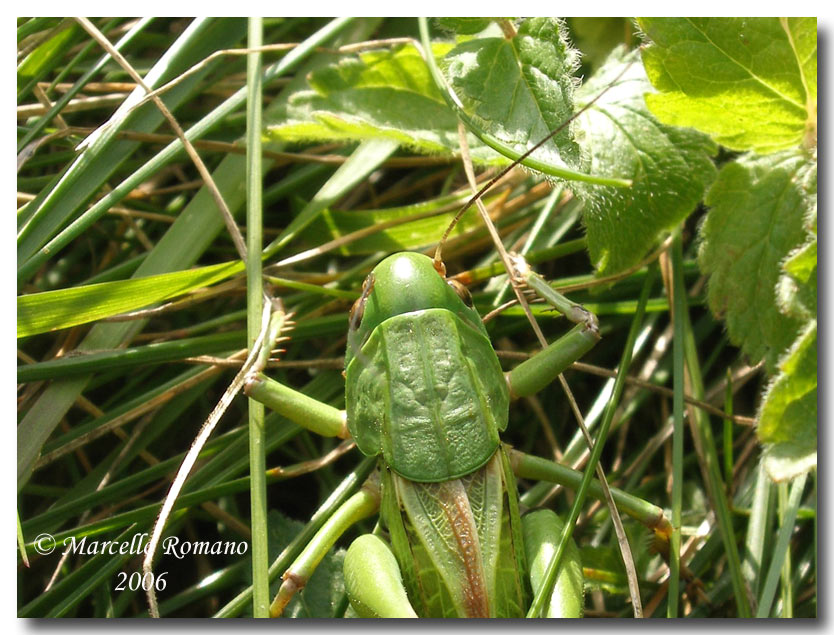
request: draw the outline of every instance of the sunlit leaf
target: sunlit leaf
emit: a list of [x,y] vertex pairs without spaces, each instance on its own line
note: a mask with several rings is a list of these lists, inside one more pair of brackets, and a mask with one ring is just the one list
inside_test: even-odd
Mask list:
[[[411,45],[339,57],[339,61],[313,71],[308,77],[309,90],[300,90],[290,97],[285,107],[275,110],[267,123],[267,133],[271,138],[287,142],[350,141],[384,138],[392,139],[416,152],[432,154],[452,154],[458,151],[457,119],[438,91],[423,59],[415,48]],[[502,158],[472,138],[471,142],[473,161],[505,162]],[[449,49],[449,45],[440,44],[435,47],[435,55],[441,55]]]
[[641,18],[638,23],[652,43],[643,50],[643,59],[651,82],[661,93],[646,97],[650,110],[662,121],[676,125],[693,127],[708,133],[719,143],[734,150],[754,150],[761,153],[772,152],[793,147],[803,143],[808,147],[816,143],[816,101],[817,65],[816,18],[772,18]]
[[[562,22],[554,18],[537,18],[524,20],[514,38],[486,37],[464,41],[447,53],[442,63],[444,73],[471,120],[472,124],[521,154],[566,122],[573,113],[573,91],[577,82],[573,75],[579,63],[578,52],[569,46]],[[571,125],[567,127],[533,155],[538,161],[555,166],[581,169],[579,146],[573,141]]]

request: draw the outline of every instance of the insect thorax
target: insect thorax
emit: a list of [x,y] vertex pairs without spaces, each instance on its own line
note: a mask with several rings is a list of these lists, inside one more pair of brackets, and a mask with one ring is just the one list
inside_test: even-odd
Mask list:
[[506,428],[509,400],[508,391],[502,370],[489,340],[447,309],[426,309],[392,317],[378,325],[346,369],[346,405],[349,429],[360,450],[370,456],[381,454],[388,465],[400,475],[417,482],[438,482],[469,474],[486,463],[499,445],[499,432]]

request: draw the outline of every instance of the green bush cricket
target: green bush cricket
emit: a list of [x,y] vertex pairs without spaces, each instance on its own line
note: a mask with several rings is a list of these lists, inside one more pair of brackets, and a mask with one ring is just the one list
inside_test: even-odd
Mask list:
[[[554,513],[544,509],[520,517],[513,471],[524,474],[527,457],[501,444],[499,434],[506,426],[510,400],[540,391],[600,339],[595,316],[553,291],[520,257],[512,258],[512,279],[532,288],[577,325],[569,333],[505,375],[465,286],[446,277],[441,260],[405,251],[385,258],[366,278],[363,291],[351,312],[345,368],[346,411],[319,403],[260,374],[249,377],[246,393],[308,429],[330,436],[353,439],[366,456],[379,456],[380,473],[325,526],[284,575],[284,582],[272,604],[271,615],[279,615],[336,539],[350,524],[379,510],[391,546],[375,535],[363,535],[350,546],[345,561],[346,586],[354,611],[365,617],[520,617],[526,615],[531,595],[540,592],[549,560],[562,534],[562,523]],[[564,562],[553,588],[545,591],[545,616],[578,616],[582,614],[583,582],[577,547],[568,540]],[[458,216],[504,173],[486,185],[461,211]],[[656,514],[657,524],[663,527],[662,513]]]
[[[500,443],[499,434],[506,426],[510,400],[540,391],[599,340],[596,317],[556,293],[519,258],[507,266],[516,285],[528,285],[576,324],[568,334],[504,376],[481,319],[463,285],[447,278],[438,252],[434,261],[418,253],[398,253],[384,260],[368,275],[361,296],[351,312],[345,368],[347,411],[339,410],[273,381],[258,371],[265,358],[251,371],[254,350],[233,386],[246,378],[246,393],[305,428],[322,435],[353,439],[364,454],[379,457],[379,474],[332,516],[284,574],[284,583],[272,604],[271,613],[278,616],[340,535],[356,521],[379,512],[392,546],[371,535],[358,538],[346,555],[345,580],[353,609],[362,616],[524,617],[534,593],[536,616],[580,616],[583,604],[583,580],[577,550],[555,513],[542,509],[521,517],[513,474],[578,486],[581,475],[550,462],[528,456]],[[660,510],[618,492],[617,504],[636,513],[662,535],[667,527]],[[569,124],[568,120],[486,185],[460,210],[458,217],[500,177]],[[565,556],[557,577],[552,555]],[[157,527],[161,527],[172,503],[166,502]],[[153,542],[144,568],[148,571],[155,546]],[[152,615],[156,606],[152,588],[149,592]],[[276,311],[274,322],[279,323],[287,317]],[[168,500],[176,498],[176,483]],[[214,423],[203,427],[209,435]],[[599,486],[591,494],[601,497]]]
[[[381,455],[381,485],[361,494],[372,510],[381,495],[381,510],[412,601],[419,608],[411,609],[400,586],[401,607],[393,610],[386,592],[392,585],[373,581],[399,577],[379,538],[365,536],[348,550],[346,580],[353,605],[362,615],[411,616],[511,617],[524,615],[529,581],[523,579],[527,560],[537,561],[562,532],[553,512],[542,512],[520,519],[509,453],[500,443],[499,432],[505,428],[510,399],[534,393],[598,341],[598,331],[591,315],[556,344],[505,376],[464,286],[446,281],[434,268],[429,257],[413,253],[401,253],[388,257],[370,273],[351,320],[358,349],[346,357],[346,412],[324,407],[308,408],[305,397],[261,375],[249,379],[246,392],[286,416],[321,433],[355,439],[360,450],[370,456]],[[582,580],[575,546],[551,601],[549,614],[577,615],[581,612]],[[298,569],[292,566],[272,608],[277,615],[309,572],[304,553]],[[310,550],[313,562],[324,554]]]

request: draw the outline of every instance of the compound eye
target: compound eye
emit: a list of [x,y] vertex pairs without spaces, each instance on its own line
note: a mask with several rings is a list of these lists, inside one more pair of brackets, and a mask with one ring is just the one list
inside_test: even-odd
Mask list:
[[361,322],[364,312],[364,308],[366,300],[364,296],[357,299],[352,306],[349,313],[349,327],[351,330],[355,330]]
[[354,303],[351,308],[349,315],[349,330],[353,331],[357,329],[361,323],[362,319],[364,315],[365,305],[374,285],[374,277],[372,272],[365,279],[360,297]]
[[456,293],[461,300],[470,308],[474,308],[471,294],[466,286],[454,279],[447,279],[446,282]]

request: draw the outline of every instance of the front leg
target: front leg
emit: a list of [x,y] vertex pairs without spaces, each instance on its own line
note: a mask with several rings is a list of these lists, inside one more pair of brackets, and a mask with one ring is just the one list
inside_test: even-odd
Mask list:
[[345,412],[271,379],[261,372],[248,377],[244,389],[246,395],[256,400],[301,426],[321,436],[346,439],[350,437]]
[[580,305],[574,303],[556,291],[540,276],[533,271],[521,256],[513,255],[513,278],[518,282],[526,285],[576,325],[573,329],[538,353],[506,374],[512,399],[533,395],[549,384],[562,372],[596,345],[600,338],[597,317]]

